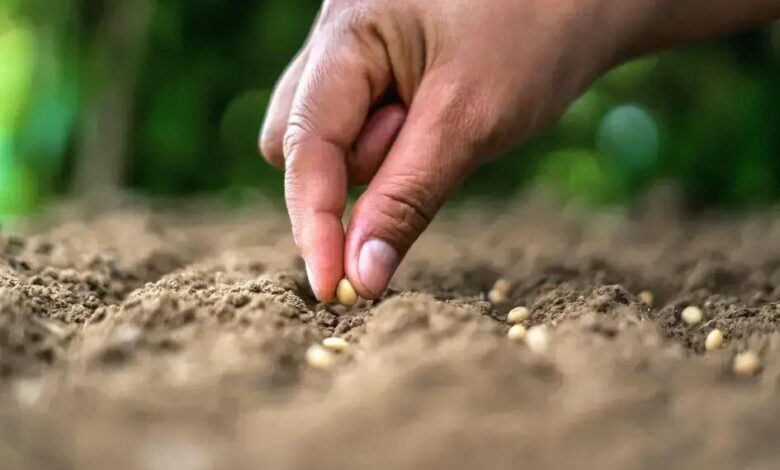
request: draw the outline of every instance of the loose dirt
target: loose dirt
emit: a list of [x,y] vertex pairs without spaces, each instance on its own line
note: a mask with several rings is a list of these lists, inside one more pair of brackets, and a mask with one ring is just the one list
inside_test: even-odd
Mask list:
[[[218,210],[149,212],[134,208],[87,216],[69,214],[66,220],[26,236],[1,236],[0,249],[0,467],[45,469],[406,468],[579,468],[609,469],[704,468],[779,468],[780,448],[780,218],[773,214],[684,216],[681,211],[650,205],[634,214],[582,213],[535,201],[498,210],[472,206],[444,213],[410,253],[386,296],[375,302],[360,301],[353,309],[315,303],[281,213],[265,208],[228,213]],[[525,326],[545,325],[550,337],[547,352],[534,354],[521,342],[507,339],[506,312],[521,304],[531,311]],[[329,336],[343,337],[351,344],[327,370],[307,366],[306,349]],[[748,349],[760,354],[762,368],[755,377],[738,377],[731,371],[734,355]],[[510,281],[509,302],[494,308],[485,296],[499,277]],[[705,337],[716,327],[725,335],[724,348],[704,353]],[[688,305],[700,306],[705,319],[689,327],[679,314]],[[654,295],[652,307],[637,298],[645,289]]]

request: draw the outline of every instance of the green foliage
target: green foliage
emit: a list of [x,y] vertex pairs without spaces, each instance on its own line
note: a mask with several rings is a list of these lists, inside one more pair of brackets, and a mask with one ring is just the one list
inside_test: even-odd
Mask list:
[[[504,197],[532,183],[551,186],[564,196],[595,204],[608,204],[629,200],[660,179],[675,180],[699,203],[736,206],[774,202],[780,195],[780,89],[775,85],[780,74],[780,41],[772,41],[771,26],[729,39],[633,61],[607,74],[571,106],[556,125],[505,157],[481,168],[463,187],[458,196],[486,195]],[[181,195],[215,190],[235,199],[248,188],[270,195],[281,195],[282,175],[264,163],[257,150],[257,134],[275,81],[302,44],[320,3],[314,0],[122,0],[129,2],[150,2],[152,10],[137,39],[145,44],[136,77],[132,77],[128,160],[122,163],[127,187],[154,195]],[[88,100],[94,90],[108,86],[105,60],[123,61],[122,50],[100,55],[112,30],[107,19],[117,4],[105,1],[61,0],[3,0],[0,11],[0,214],[26,212],[50,197],[70,190],[74,168],[79,158],[80,130],[88,115]]]

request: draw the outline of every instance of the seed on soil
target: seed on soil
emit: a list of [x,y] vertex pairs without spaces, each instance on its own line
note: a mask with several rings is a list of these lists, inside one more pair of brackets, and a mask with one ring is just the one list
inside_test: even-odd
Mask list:
[[118,345],[127,346],[135,344],[141,337],[143,332],[139,327],[131,324],[123,324],[118,327],[114,335],[114,340]]
[[713,329],[707,336],[705,340],[705,349],[708,351],[712,351],[721,348],[724,342],[724,336],[720,329]]
[[349,307],[353,306],[357,301],[358,297],[356,292],[354,288],[348,279],[345,278],[340,280],[337,286],[336,296],[339,303],[344,306]]
[[687,325],[691,326],[696,324],[702,321],[703,317],[703,311],[699,307],[693,306],[687,306],[681,313],[681,318]]
[[736,355],[733,362],[732,370],[736,375],[746,377],[754,376],[759,370],[761,365],[759,356],[754,351],[746,351]]
[[313,368],[322,370],[329,369],[334,364],[334,356],[332,352],[319,345],[311,345],[306,352],[306,360],[309,366]]
[[526,328],[520,324],[514,324],[508,331],[507,336],[510,340],[517,341],[523,340],[526,336],[527,332]]
[[16,397],[20,404],[26,407],[31,407],[37,404],[40,400],[43,394],[43,388],[41,382],[30,379],[21,379],[14,384],[14,390]]
[[509,299],[509,293],[511,289],[511,283],[505,279],[498,279],[494,284],[492,288],[488,293],[487,297],[490,302],[494,305],[498,305],[505,304]]
[[652,306],[654,301],[654,296],[652,292],[647,290],[644,290],[638,294],[638,299],[644,304],[648,306]]
[[514,308],[508,312],[506,321],[511,324],[515,324],[520,323],[528,319],[530,315],[528,308],[523,306],[519,306]]
[[344,352],[348,348],[349,344],[347,341],[342,338],[338,337],[327,337],[322,342],[322,346],[329,350],[333,352],[339,353]]
[[501,278],[503,279],[498,279],[494,284],[493,289],[498,290],[504,293],[504,294],[508,294],[511,289],[511,284],[508,280]]
[[489,291],[487,297],[491,304],[495,305],[499,305],[504,304],[508,302],[508,297],[506,293],[500,290],[494,288]]
[[540,354],[545,352],[549,345],[549,336],[547,330],[544,326],[534,326],[528,330],[525,336],[525,340],[526,344],[531,351],[536,354]]

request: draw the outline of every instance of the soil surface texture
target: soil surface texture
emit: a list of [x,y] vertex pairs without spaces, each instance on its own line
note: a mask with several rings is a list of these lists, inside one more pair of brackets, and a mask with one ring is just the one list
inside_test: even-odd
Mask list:
[[[773,469],[780,468],[780,217],[770,213],[691,216],[662,204],[648,204],[633,213],[586,213],[536,201],[498,209],[463,207],[444,212],[408,255],[385,297],[348,308],[319,304],[313,299],[282,213],[266,208],[228,212],[217,208],[170,210],[119,209],[100,214],[69,213],[26,235],[0,235],[0,469],[355,469],[382,468]],[[534,329],[534,342],[508,339],[507,311],[522,305],[531,311],[524,327]],[[334,335],[349,342],[344,351],[312,358],[311,347]],[[734,358],[748,350],[760,360],[755,373],[734,373]],[[508,280],[506,302],[490,303],[488,294],[498,279]],[[705,337],[717,327],[726,339],[721,349],[705,351]],[[704,319],[690,326],[680,316],[686,306],[700,307]]]

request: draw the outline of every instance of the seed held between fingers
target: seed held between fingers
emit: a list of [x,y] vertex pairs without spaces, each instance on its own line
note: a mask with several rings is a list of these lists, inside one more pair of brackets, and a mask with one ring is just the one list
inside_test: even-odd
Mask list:
[[721,348],[724,342],[724,336],[722,332],[718,329],[713,329],[707,336],[705,340],[705,349],[708,351],[712,351]]
[[703,312],[699,307],[693,306],[687,306],[681,313],[681,318],[687,325],[692,326],[702,321],[703,317],[704,317]]
[[322,342],[322,346],[329,350],[333,352],[340,353],[345,351],[349,346],[348,342],[342,338],[338,337],[327,337]]
[[341,279],[337,286],[336,296],[339,303],[344,306],[349,307],[353,306],[357,301],[358,297],[357,293],[352,285],[349,280],[345,279]]
[[529,309],[523,306],[519,306],[514,308],[508,312],[506,321],[510,324],[515,324],[520,323],[528,319],[530,315]]

